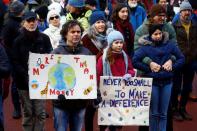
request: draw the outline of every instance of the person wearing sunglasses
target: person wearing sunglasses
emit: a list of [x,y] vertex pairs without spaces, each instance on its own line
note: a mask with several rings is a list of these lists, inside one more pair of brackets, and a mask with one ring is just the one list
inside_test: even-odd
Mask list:
[[62,27],[62,25],[60,21],[60,14],[55,10],[51,10],[50,12],[49,10],[47,17],[47,21],[49,24],[49,28],[47,28],[44,32],[45,34],[49,36],[53,49],[55,48],[59,45],[59,41],[61,38],[60,31]]
[[13,52],[12,56],[13,64],[16,86],[18,89],[19,94],[23,109],[22,116],[22,122],[23,130],[26,131],[43,131],[44,129],[44,125],[46,116],[45,107],[45,100],[31,99],[30,100],[29,92],[29,88],[28,84],[29,80],[28,75],[28,66],[29,52],[42,54],[49,53],[51,52],[52,48],[49,37],[38,30],[38,22],[36,14],[33,12],[25,12],[24,16],[23,17],[23,24],[20,33],[16,38],[13,44]]

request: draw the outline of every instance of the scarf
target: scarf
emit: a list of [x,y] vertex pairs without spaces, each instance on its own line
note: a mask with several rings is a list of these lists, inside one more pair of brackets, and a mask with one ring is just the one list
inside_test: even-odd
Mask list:
[[105,34],[101,34],[97,32],[94,25],[92,25],[89,29],[87,33],[89,37],[90,37],[92,42],[99,51],[100,51],[107,46],[107,38]]
[[[103,67],[103,76],[112,76],[112,74],[109,62],[106,58],[108,49],[110,48],[108,47],[105,49],[104,49],[103,53],[104,52],[102,57]],[[123,55],[126,68],[125,73],[126,74],[128,70],[128,60],[127,55],[122,49],[122,52],[121,52]]]
[[119,31],[123,34],[125,41],[126,45],[125,43],[126,47],[126,51],[130,57],[131,53],[132,55],[134,48],[133,50],[134,46],[133,44],[134,40],[134,33],[131,23],[130,24],[129,20],[127,20],[122,22],[119,20],[120,21],[116,21],[114,22],[115,28],[115,29]]

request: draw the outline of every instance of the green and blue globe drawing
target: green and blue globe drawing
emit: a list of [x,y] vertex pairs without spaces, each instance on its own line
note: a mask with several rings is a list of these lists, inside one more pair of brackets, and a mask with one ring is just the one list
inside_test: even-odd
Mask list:
[[75,87],[76,81],[76,77],[74,69],[69,65],[64,63],[59,63],[57,64],[56,64],[52,67],[49,69],[48,75],[48,79],[51,87],[57,90],[64,90],[66,91],[71,89]]

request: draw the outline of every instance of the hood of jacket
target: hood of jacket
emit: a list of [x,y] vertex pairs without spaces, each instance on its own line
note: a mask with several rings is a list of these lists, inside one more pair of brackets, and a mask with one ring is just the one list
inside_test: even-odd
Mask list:
[[75,46],[72,47],[67,44],[62,38],[59,42],[59,46],[62,47],[68,52],[72,54],[76,54],[81,50],[79,49],[83,46],[79,43]]
[[[139,45],[154,45],[154,43],[150,40],[149,35],[142,35],[144,36],[140,37],[138,41]],[[163,38],[162,43],[167,43],[165,42],[169,41],[169,34],[170,33],[166,32],[161,33],[163,34],[163,36],[162,40]]]

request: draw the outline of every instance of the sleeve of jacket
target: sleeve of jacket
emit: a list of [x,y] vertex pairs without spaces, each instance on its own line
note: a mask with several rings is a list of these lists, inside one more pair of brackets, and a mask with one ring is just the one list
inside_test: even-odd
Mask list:
[[169,34],[169,40],[173,42],[175,42],[173,43],[177,45],[175,46],[178,46],[177,43],[176,33],[174,27],[169,23],[167,23],[168,28],[167,31]]
[[176,58],[175,62],[172,66],[172,70],[174,70],[172,71],[180,69],[183,65],[185,61],[185,58],[183,54],[180,50],[175,44],[171,44],[173,47],[173,54]]
[[128,73],[132,75],[133,76],[135,76],[135,72],[130,58],[128,56]]
[[97,71],[97,83],[99,87],[100,81],[100,76],[103,76],[103,68],[102,55],[98,60],[96,67]]
[[45,50],[46,53],[50,53],[52,50],[53,49],[51,44],[49,36],[48,36],[45,34],[43,34],[44,36]]
[[20,74],[20,76],[24,77],[21,79],[25,79],[27,82],[28,80],[27,76],[28,78],[28,73],[21,64],[20,62],[20,58],[21,60],[22,56],[20,56],[19,48],[20,44],[19,46],[19,40],[16,38],[13,44],[12,53],[13,51],[12,57],[11,55],[12,59],[14,71],[17,73],[15,74]]
[[145,64],[143,61],[143,60],[146,56],[145,51],[144,52],[143,48],[141,48],[135,51],[135,52],[132,60],[134,68],[138,69],[144,72],[150,72],[151,71],[149,67],[149,65]]
[[134,50],[136,50],[141,47],[138,43],[139,38],[143,36],[144,35],[148,34],[148,27],[146,25],[146,20],[144,20],[144,23],[136,29],[135,35],[134,38]]
[[8,57],[2,45],[0,45],[0,78],[3,78],[8,76],[10,72],[10,67]]

